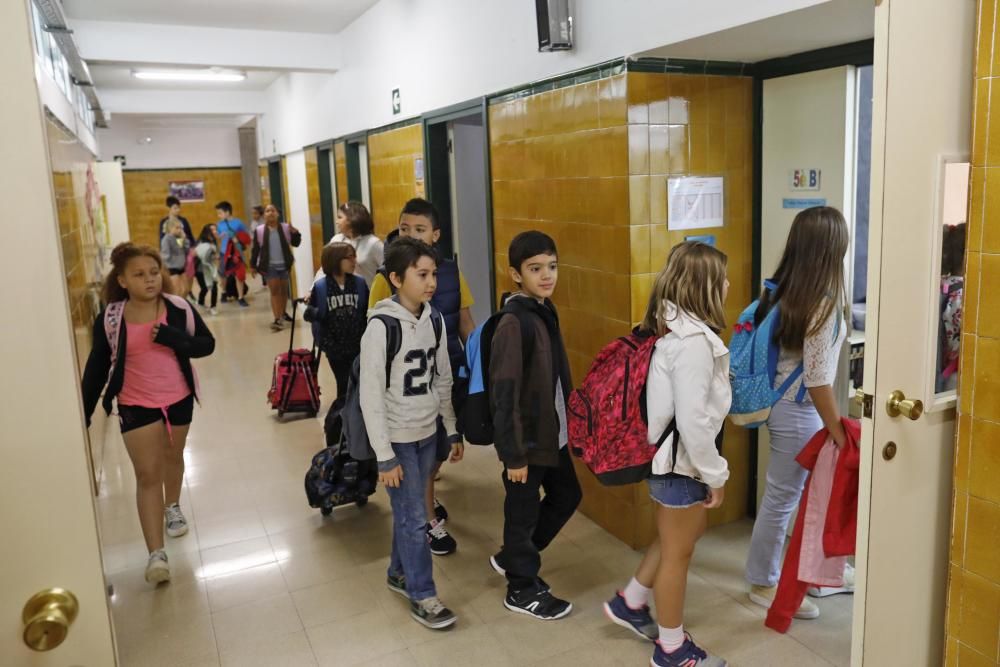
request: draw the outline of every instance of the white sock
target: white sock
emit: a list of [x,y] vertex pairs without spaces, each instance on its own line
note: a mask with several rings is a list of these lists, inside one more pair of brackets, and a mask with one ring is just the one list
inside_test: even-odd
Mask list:
[[684,643],[685,637],[683,625],[676,628],[667,628],[659,625],[659,643],[662,649],[667,653],[672,653],[677,651]]
[[644,586],[633,577],[630,580],[622,592],[622,594],[628,607],[634,610],[638,610],[648,605],[651,592],[650,588]]

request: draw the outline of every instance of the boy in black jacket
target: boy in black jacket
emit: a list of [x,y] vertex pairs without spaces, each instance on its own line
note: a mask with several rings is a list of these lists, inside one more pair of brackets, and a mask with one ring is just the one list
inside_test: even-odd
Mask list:
[[[497,453],[505,468],[503,479],[506,491],[503,548],[489,560],[494,569],[508,578],[508,592],[503,603],[508,609],[544,620],[563,618],[572,611],[571,603],[554,597],[539,576],[541,554],[575,512],[582,494],[569,453],[566,406],[572,383],[555,307],[550,300],[559,276],[556,243],[542,232],[530,231],[516,236],[509,248],[510,275],[522,290],[509,299],[505,308],[522,310],[521,314],[508,313],[498,322],[492,342],[490,362],[490,393]],[[520,318],[526,318],[535,327],[527,367],[525,363]],[[545,490],[544,500],[539,497],[540,488]]]

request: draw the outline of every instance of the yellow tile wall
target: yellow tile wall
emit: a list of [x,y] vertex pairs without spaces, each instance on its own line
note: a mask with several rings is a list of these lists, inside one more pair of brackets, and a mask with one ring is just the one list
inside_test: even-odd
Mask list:
[[[399,213],[406,201],[417,196],[424,196],[423,184],[416,181],[414,168],[416,159],[422,160],[424,156],[423,131],[420,122],[404,127],[370,135],[367,140],[372,211],[377,235],[383,238],[397,226]],[[340,172],[338,155],[338,190],[340,187]],[[346,190],[346,162],[344,178]]]
[[[196,237],[204,226],[217,221],[214,205],[220,201],[229,201],[234,207],[234,216],[248,223],[249,217],[242,209],[243,199],[243,190],[240,167],[219,169],[149,170],[123,172],[127,213],[131,240],[135,243],[159,247],[159,223],[166,214],[165,200],[169,193],[169,182],[181,180],[202,180],[205,184],[205,200],[201,202],[187,202],[182,204],[182,215],[187,218]],[[263,202],[270,203],[265,192]]]
[[334,144],[334,160],[336,195],[336,204],[338,207],[349,200],[347,167],[346,152],[346,143],[341,141]]
[[946,665],[962,667],[1000,665],[1000,486],[997,481],[1000,476],[1000,298],[995,286],[1000,284],[1000,45],[993,45],[1000,32],[996,0],[981,0],[979,5],[970,202],[965,280],[965,291],[954,480],[954,495],[947,620]]
[[316,149],[306,149],[304,153],[305,157],[309,218],[309,231],[312,243],[313,268],[315,272],[319,267],[323,247],[328,239],[323,238],[321,202],[318,161],[318,153]]
[[[752,140],[751,82],[747,78],[630,73],[493,104],[490,108],[490,143],[493,186],[495,261],[498,292],[511,290],[506,250],[515,234],[536,228],[554,237],[560,251],[560,284],[555,295],[574,378],[580,382],[597,352],[610,340],[627,332],[643,316],[654,274],[661,268],[671,245],[683,240],[683,234],[667,234],[666,183],[667,175],[722,175],[726,177],[726,227],[715,231],[719,245],[730,257],[730,315],[733,319],[750,297]],[[653,508],[643,485],[604,488],[583,466],[577,466],[585,496],[580,510],[634,548],[648,544],[654,535]],[[748,462],[746,432],[730,428],[724,448],[733,470],[725,509],[711,515],[716,524],[744,516]]]

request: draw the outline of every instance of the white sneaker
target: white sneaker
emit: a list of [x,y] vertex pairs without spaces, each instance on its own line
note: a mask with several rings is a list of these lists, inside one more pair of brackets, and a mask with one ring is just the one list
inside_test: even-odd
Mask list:
[[[749,599],[756,604],[769,610],[773,602],[777,590],[777,586],[768,587],[764,586],[751,585],[749,595]],[[808,599],[803,599],[802,603],[794,615],[794,618],[809,620],[818,618],[820,615],[820,611],[818,607]]]
[[808,592],[809,596],[816,598],[822,598],[840,594],[853,594],[855,590],[855,568],[847,562],[844,569],[843,585],[839,587],[809,587]]
[[185,535],[188,531],[188,524],[178,504],[175,503],[165,508],[165,512],[166,532],[169,537],[179,537]]
[[145,573],[145,579],[148,583],[157,584],[170,581],[170,573],[167,556],[164,550],[160,549],[150,553]]
[[215,307],[211,307],[213,308],[210,308],[210,314],[214,316],[218,315],[219,310]]

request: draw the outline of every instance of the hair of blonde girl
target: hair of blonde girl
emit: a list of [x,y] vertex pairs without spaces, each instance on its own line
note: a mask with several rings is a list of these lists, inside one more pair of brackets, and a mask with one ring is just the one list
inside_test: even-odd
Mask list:
[[183,230],[182,224],[179,220],[175,219],[170,219],[167,224],[167,232],[172,234],[177,230]]
[[680,310],[702,321],[718,332],[725,328],[725,316],[723,302],[723,295],[727,269],[727,256],[715,247],[699,242],[689,241],[677,245],[671,250],[665,266],[655,279],[642,328],[659,336],[665,335],[670,327],[667,318],[667,301],[671,302]]

